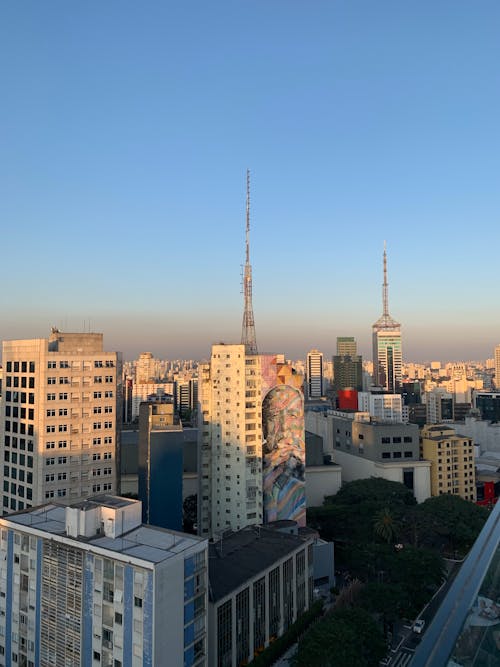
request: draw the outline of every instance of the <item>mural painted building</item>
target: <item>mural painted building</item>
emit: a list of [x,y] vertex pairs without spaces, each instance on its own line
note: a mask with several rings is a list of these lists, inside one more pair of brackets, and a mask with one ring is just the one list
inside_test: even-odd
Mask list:
[[248,355],[244,345],[213,345],[210,363],[200,367],[199,387],[199,473],[198,522],[200,534],[207,537],[217,536],[229,529],[237,531],[248,525],[266,523],[280,519],[292,519],[305,526],[305,465],[303,376],[297,373],[277,355]]

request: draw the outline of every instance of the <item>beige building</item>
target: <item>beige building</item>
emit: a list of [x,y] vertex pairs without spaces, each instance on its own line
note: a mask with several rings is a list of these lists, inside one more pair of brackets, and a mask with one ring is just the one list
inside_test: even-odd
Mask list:
[[261,376],[259,355],[246,355],[245,345],[237,344],[213,344],[210,364],[201,365],[199,372],[199,402],[200,406],[199,427],[199,522],[198,531],[201,536],[214,537],[229,529],[238,530],[249,524],[263,524],[262,453]]
[[467,500],[475,501],[476,497],[474,458],[474,445],[471,439],[456,432],[455,428],[446,424],[424,426],[421,433],[421,457],[431,462],[431,494],[435,496],[447,493],[458,495]]
[[3,342],[4,391],[0,414],[1,434],[4,451],[4,464],[0,471],[0,477],[3,491],[3,514],[55,500],[62,503],[71,503],[96,493],[115,493],[117,489],[116,453],[118,446],[121,387],[121,357],[118,353],[104,351],[102,333],[64,333],[54,328],[48,339],[16,340]]

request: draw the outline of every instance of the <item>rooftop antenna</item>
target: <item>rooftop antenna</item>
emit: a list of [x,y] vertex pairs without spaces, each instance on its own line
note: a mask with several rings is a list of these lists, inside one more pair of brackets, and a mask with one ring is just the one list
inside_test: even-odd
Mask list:
[[384,241],[383,266],[383,316],[389,316],[388,301],[388,292],[387,271],[387,260],[386,245],[386,241]]
[[241,342],[245,347],[246,354],[253,355],[258,354],[257,348],[254,319],[252,301],[252,270],[250,262],[250,243],[249,239],[250,225],[250,172],[247,168],[246,185],[246,257],[243,276],[244,310],[242,328],[242,335]]

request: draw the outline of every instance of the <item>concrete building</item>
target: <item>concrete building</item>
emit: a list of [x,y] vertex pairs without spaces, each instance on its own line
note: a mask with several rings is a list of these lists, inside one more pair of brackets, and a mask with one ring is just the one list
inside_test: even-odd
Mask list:
[[323,370],[323,354],[316,349],[314,349],[307,353],[306,364],[306,375],[307,397],[311,399],[319,398],[323,396],[323,379],[324,375]]
[[241,531],[225,535],[222,539],[209,545],[209,574],[210,584],[208,664],[214,667],[229,667],[246,664],[262,651],[274,639],[282,635],[287,629],[311,605],[313,593],[313,541],[311,537],[304,538],[297,535],[266,527],[249,526]]
[[357,354],[357,345],[354,337],[338,337],[336,355],[332,357],[333,369],[333,389],[337,391],[345,389],[354,389],[360,391],[363,389],[363,372],[362,357]]
[[419,431],[417,425],[401,423],[382,423],[372,420],[367,413],[343,413],[339,411],[322,412],[306,412],[306,430],[323,437],[324,454],[330,456],[332,461],[341,466],[343,482],[368,478],[374,476],[402,483],[412,490],[419,503],[431,496],[430,473],[431,462],[419,459]]
[[403,420],[403,415],[402,394],[392,394],[373,392],[358,392],[358,410],[361,412],[366,412],[377,421],[400,423],[407,420]]
[[438,387],[424,394],[424,399],[426,407],[426,424],[437,424],[442,423],[445,421],[452,421],[454,418],[454,395]]
[[49,339],[15,340],[3,342],[3,362],[5,366],[5,386],[4,399],[0,407],[0,425],[4,454],[4,463],[0,472],[0,483],[3,489],[3,513],[23,509],[55,499],[64,504],[102,492],[114,493],[117,488],[117,459],[119,431],[118,425],[121,417],[121,357],[119,353],[104,351],[102,333],[65,333],[53,328]]
[[383,314],[374,324],[372,328],[373,370],[373,384],[384,389],[390,393],[394,393],[400,390],[402,382],[402,358],[401,325],[392,318],[389,313],[388,302],[387,261],[386,251],[384,247],[383,264],[384,281],[383,286]]
[[228,529],[238,530],[247,525],[267,523],[280,519],[290,519],[305,526],[305,450],[303,377],[276,355],[247,355],[244,346],[219,344],[212,347],[211,363],[200,368],[199,389],[201,406],[199,410],[200,463],[198,468],[200,479],[198,528],[202,535],[213,537]]
[[245,345],[231,345],[219,344],[213,345],[210,364],[200,365],[199,380],[199,398],[201,406],[199,413],[199,425],[200,463],[198,467],[200,480],[198,529],[203,536],[215,536],[229,529],[238,530],[249,524],[263,524],[262,451],[262,375],[259,355],[246,355]]
[[175,397],[175,383],[162,381],[160,382],[154,382],[150,381],[145,383],[134,383],[132,389],[132,394],[131,417],[132,421],[133,421],[139,418],[140,405],[143,401],[147,401],[149,396],[155,394],[164,394],[170,396]]
[[500,392],[474,391],[472,399],[474,408],[479,411],[482,419],[492,422],[500,422]]
[[184,442],[182,425],[174,410],[173,398],[163,395],[157,395],[140,404],[139,425],[138,473],[138,494],[142,504],[143,514],[142,519],[144,523],[175,530],[182,530],[183,514],[182,510],[183,466],[183,450]]
[[456,432],[454,428],[447,424],[424,426],[421,433],[421,453],[423,458],[431,462],[431,492],[434,497],[446,493],[459,495],[466,500],[476,501],[476,486],[474,460],[474,450],[473,441],[469,438]]
[[194,536],[141,525],[141,503],[116,496],[101,495],[67,507],[52,503],[20,512],[0,519],[0,665],[50,666],[69,665],[119,667],[206,666],[207,542]]

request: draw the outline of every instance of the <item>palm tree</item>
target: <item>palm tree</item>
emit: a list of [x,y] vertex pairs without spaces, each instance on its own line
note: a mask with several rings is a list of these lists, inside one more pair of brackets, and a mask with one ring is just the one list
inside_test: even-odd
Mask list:
[[395,543],[398,530],[397,524],[389,508],[384,508],[376,513],[374,523],[374,531],[377,536],[387,543]]

